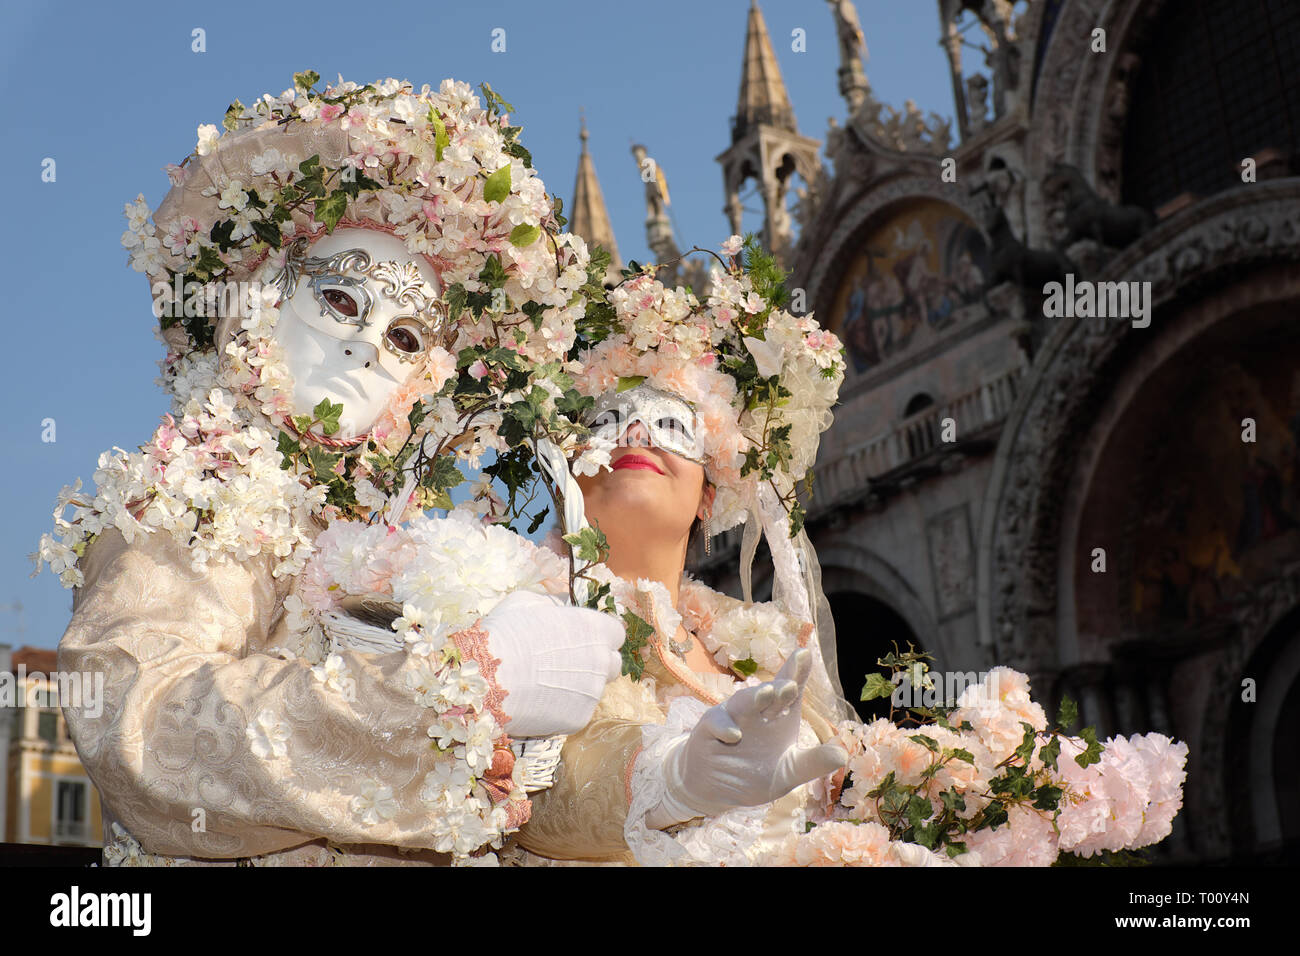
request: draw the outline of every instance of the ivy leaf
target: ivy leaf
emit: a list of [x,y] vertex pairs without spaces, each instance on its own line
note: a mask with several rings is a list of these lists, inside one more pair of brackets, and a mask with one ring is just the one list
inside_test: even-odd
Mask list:
[[313,409],[313,416],[323,424],[323,430],[326,435],[333,435],[340,429],[339,419],[344,406],[340,403],[331,403],[328,398],[324,398]]
[[285,432],[280,431],[277,441],[277,451],[282,455],[281,470],[291,469],[294,457],[301,452],[299,441]]
[[316,71],[307,70],[309,71],[295,72],[293,75],[294,87],[305,91],[314,86],[320,80],[320,76]]
[[527,168],[533,168],[531,153],[522,144],[517,141],[510,141],[503,148],[503,153],[520,159]]
[[619,376],[616,392],[619,393],[632,389],[642,384],[647,377],[643,375],[638,375],[634,376]]
[[256,237],[277,250],[281,248],[282,234],[280,229],[274,221],[256,220],[251,223]]
[[867,677],[860,696],[860,701],[866,701],[878,698],[887,698],[891,696],[895,688],[892,682],[879,673],[871,673]]
[[1053,770],[1057,770],[1057,762],[1060,751],[1060,738],[1054,735],[1051,740],[1040,749],[1038,755],[1044,764]]
[[910,735],[909,739],[916,743],[920,744],[932,752],[938,752],[940,748],[938,743],[933,739],[926,735],[917,734]]
[[1035,809],[1051,811],[1056,810],[1062,795],[1062,789],[1046,784],[1034,791],[1035,799],[1033,805]]
[[466,307],[467,293],[462,283],[453,283],[447,290],[444,296],[444,302],[446,306],[448,322],[453,325],[458,322]]
[[530,522],[527,529],[527,534],[532,534],[537,530],[545,519],[549,512],[549,507],[547,507],[533,517]]
[[317,200],[314,205],[314,215],[316,219],[325,225],[328,233],[332,233],[337,223],[343,216],[346,210],[348,198],[347,194],[344,190],[338,189],[330,193],[326,198]]
[[484,268],[480,271],[478,279],[490,289],[498,288],[505,284],[507,275],[498,255],[494,252],[485,260]]
[[231,218],[215,222],[210,231],[209,236],[223,253],[234,247],[233,231],[235,223]]
[[573,388],[568,388],[555,402],[557,412],[577,421],[582,417],[582,413],[594,406],[594,398],[584,395]]
[[483,195],[485,200],[498,203],[504,200],[510,193],[511,180],[510,165],[507,164],[487,177]]
[[1068,729],[1078,720],[1078,711],[1077,706],[1073,700],[1067,696],[1063,696],[1061,702],[1056,721],[1058,726],[1064,729]]
[[309,445],[307,449],[308,458],[313,471],[318,479],[325,480],[336,478],[333,469],[341,456],[337,454],[332,454],[317,445]]
[[538,226],[522,223],[513,228],[509,236],[511,244],[520,248],[525,248],[535,243],[542,232]]
[[434,460],[433,465],[422,483],[429,487],[436,493],[444,493],[457,486],[467,480],[457,464],[455,458],[450,455],[441,455]]
[[578,532],[564,535],[562,539],[572,547],[575,557],[582,561],[594,563],[601,560],[603,537],[596,528],[589,526]]
[[223,126],[227,131],[232,131],[237,128],[239,116],[244,112],[244,106],[240,100],[235,99],[228,107],[223,119]]
[[1074,758],[1079,767],[1086,767],[1094,763],[1098,763],[1101,758],[1102,746],[1098,743],[1095,727],[1086,727],[1081,731],[1080,735],[1088,745],[1085,750]]
[[1030,760],[1034,751],[1035,743],[1035,731],[1032,725],[1024,721],[1020,721],[1021,725],[1025,730],[1022,742],[1014,751],[1014,755],[1019,758],[1027,764]]
[[626,631],[626,640],[620,648],[622,660],[622,674],[630,677],[634,680],[640,680],[644,670],[644,664],[638,651],[647,646],[649,638],[653,635],[654,631],[650,624],[631,611],[626,611],[622,615]]
[[741,676],[746,678],[757,672],[758,666],[756,662],[751,658],[735,661],[731,666],[732,670]]

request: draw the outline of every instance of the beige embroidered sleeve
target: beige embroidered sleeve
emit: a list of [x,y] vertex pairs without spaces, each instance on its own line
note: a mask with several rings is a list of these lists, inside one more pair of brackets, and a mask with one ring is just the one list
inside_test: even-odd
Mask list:
[[227,858],[271,853],[324,837],[334,842],[434,848],[434,822],[418,795],[435,758],[426,731],[433,713],[417,703],[405,680],[411,664],[404,652],[373,656],[345,651],[346,680],[321,681],[307,662],[270,657],[266,639],[280,611],[269,559],[221,563],[200,574],[191,569],[188,554],[166,534],[141,535],[130,545],[112,528],[101,535],[81,561],[86,581],[75,597],[73,618],[58,649],[60,670],[103,675],[102,709],[68,707],[65,713],[79,753],[108,807],[149,852],[192,857]]

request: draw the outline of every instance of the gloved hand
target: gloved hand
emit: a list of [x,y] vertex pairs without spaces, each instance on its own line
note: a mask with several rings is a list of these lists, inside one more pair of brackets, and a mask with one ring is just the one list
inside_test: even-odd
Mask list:
[[621,674],[620,648],[627,637],[620,619],[602,612],[564,605],[557,598],[526,591],[516,591],[507,596],[480,622],[488,634],[488,651],[502,662],[496,672],[497,683],[508,693],[503,706],[510,719],[504,730],[513,738],[575,733],[589,721],[607,683]]
[[755,806],[774,801],[800,785],[844,766],[849,756],[839,744],[829,743],[806,750],[796,749],[803,689],[811,672],[812,654],[807,648],[794,652],[772,681],[736,692],[731,698],[705,712],[693,730],[670,749],[663,763],[665,798],[646,817],[647,826],[659,829],[703,815],[715,815],[735,807]]

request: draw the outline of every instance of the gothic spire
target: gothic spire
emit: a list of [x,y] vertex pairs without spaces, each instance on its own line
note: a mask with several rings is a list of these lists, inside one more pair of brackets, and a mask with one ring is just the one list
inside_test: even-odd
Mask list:
[[580,120],[581,149],[571,208],[569,214],[568,230],[580,236],[590,245],[598,244],[610,252],[611,261],[606,273],[606,282],[618,283],[623,265],[620,258],[600,186],[587,145],[588,135],[584,116]]
[[738,142],[754,126],[762,123],[797,134],[794,113],[781,76],[766,25],[756,0],[751,0],[737,110],[732,129],[732,142]]

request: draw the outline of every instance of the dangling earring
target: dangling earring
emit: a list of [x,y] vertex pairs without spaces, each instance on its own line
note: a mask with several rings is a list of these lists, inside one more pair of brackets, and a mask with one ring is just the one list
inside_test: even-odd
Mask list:
[[705,552],[707,556],[711,554],[711,515],[706,515],[704,519]]

